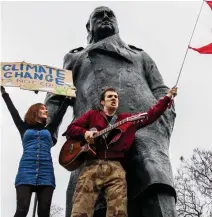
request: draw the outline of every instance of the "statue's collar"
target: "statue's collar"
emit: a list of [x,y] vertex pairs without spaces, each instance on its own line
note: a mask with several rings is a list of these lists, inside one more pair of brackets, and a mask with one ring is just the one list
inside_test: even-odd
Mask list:
[[88,54],[92,56],[92,52],[97,52],[108,53],[112,54],[116,56],[122,57],[124,59],[128,62],[133,63],[133,61],[131,55],[126,50],[131,51],[129,52],[137,53],[129,47],[126,43],[122,41],[119,35],[120,34],[115,34],[115,35],[108,37],[94,44],[91,44],[87,46]]

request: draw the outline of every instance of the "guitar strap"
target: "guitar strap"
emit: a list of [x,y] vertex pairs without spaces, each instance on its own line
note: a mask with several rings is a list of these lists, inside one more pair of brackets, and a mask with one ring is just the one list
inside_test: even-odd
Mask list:
[[[117,113],[116,115],[115,113],[114,115],[110,121],[109,123],[108,121],[108,126],[113,125],[117,119],[118,117]],[[104,138],[108,138],[107,137],[109,133],[109,132],[105,134],[104,133]]]
[[110,119],[109,125],[113,125],[117,119],[118,117],[117,113],[116,115],[115,113],[114,115],[111,120]]

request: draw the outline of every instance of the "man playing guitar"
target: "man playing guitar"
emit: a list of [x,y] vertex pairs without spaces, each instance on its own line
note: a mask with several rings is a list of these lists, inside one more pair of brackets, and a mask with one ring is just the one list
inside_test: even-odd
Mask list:
[[[156,105],[151,108],[145,113],[139,113],[143,118],[133,123],[131,122],[127,122],[122,125],[115,134],[106,133],[99,139],[95,139],[95,135],[100,131],[108,127],[113,122],[119,122],[124,119],[132,117],[133,115],[129,113],[125,113],[115,114],[119,105],[119,96],[115,89],[111,88],[106,88],[100,97],[100,102],[103,107],[103,110],[90,110],[68,126],[66,133],[67,138],[77,141],[84,139],[90,144],[94,145],[96,149],[96,158],[87,161],[87,162],[80,173],[73,199],[73,205],[71,217],[93,217],[95,203],[100,192],[104,191],[107,203],[107,217],[127,217],[127,187],[125,175],[125,157],[133,142],[136,131],[156,121],[165,111],[177,94],[177,88],[175,87],[169,90],[168,94],[158,101]],[[95,127],[95,131],[88,130]]]

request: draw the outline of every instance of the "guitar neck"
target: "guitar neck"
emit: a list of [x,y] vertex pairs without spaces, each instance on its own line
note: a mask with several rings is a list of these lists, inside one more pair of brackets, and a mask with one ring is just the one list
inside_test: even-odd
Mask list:
[[103,135],[103,134],[107,133],[121,125],[127,122],[128,120],[128,118],[127,118],[125,119],[124,119],[108,127],[103,130],[99,131],[94,137],[94,139],[98,137]]

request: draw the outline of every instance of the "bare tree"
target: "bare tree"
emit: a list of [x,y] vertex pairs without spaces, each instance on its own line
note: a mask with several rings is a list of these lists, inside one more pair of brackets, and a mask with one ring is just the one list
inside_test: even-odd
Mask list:
[[212,152],[208,150],[209,151],[203,150],[195,149],[192,156],[189,160],[185,160],[182,156],[181,159],[181,165],[177,172],[175,179],[175,185],[178,197],[177,206],[178,217],[212,217]]
[[52,204],[51,206],[50,217],[62,217],[63,215],[62,214],[63,208],[55,204]]

